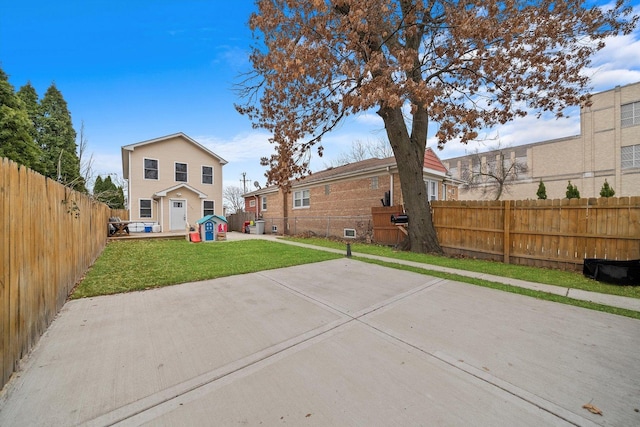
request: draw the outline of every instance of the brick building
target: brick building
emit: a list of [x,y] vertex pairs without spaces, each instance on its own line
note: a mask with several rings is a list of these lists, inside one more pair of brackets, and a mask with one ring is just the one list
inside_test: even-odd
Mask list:
[[[385,205],[392,206],[402,206],[403,200],[395,157],[380,159],[370,159],[316,172],[298,181],[293,181],[290,194],[285,194],[276,187],[266,187],[245,194],[245,211],[253,213],[255,218],[266,221],[265,231],[283,234],[286,228],[287,233],[297,234],[308,231],[325,235],[345,235],[345,230],[354,230],[356,236],[366,232],[370,224],[372,207]],[[432,149],[426,149],[423,174],[428,200],[438,200],[455,199],[457,195],[457,184],[447,176],[447,170]],[[286,216],[289,224],[283,223]]]
[[[500,151],[508,162],[517,161],[527,166],[527,171],[509,186],[508,191],[500,199],[535,199],[539,182],[544,181],[548,199],[564,199],[568,181],[577,186],[581,197],[598,197],[605,179],[615,191],[617,196],[640,196],[640,82],[638,82],[591,95],[592,106],[581,106],[581,131],[579,135],[517,146],[500,150],[442,160],[453,178],[462,180],[466,170],[483,167],[500,159]],[[464,200],[483,199],[482,187],[469,189],[460,188],[459,199]]]

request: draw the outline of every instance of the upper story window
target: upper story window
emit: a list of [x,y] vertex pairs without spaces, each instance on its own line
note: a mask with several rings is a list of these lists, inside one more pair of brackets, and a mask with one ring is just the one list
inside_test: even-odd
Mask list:
[[205,184],[213,184],[213,167],[211,166],[202,166],[202,183]]
[[175,181],[182,182],[187,182],[188,173],[187,172],[187,164],[185,163],[180,163],[176,162],[175,165]]
[[636,145],[628,146],[621,148],[621,168],[624,169],[636,168],[640,168],[640,144]]
[[293,194],[293,206],[294,208],[298,208],[309,207],[310,205],[310,190],[298,190],[300,191],[295,191]]
[[267,209],[267,198],[266,196],[262,196],[261,199],[261,207],[262,211],[268,210]]
[[159,175],[158,166],[158,160],[145,158],[144,161],[144,178],[147,179],[157,180]]
[[256,205],[255,199],[251,199],[249,205],[251,208],[255,208],[255,203]]
[[640,101],[627,104],[621,105],[621,127],[627,127],[636,125],[640,125]]

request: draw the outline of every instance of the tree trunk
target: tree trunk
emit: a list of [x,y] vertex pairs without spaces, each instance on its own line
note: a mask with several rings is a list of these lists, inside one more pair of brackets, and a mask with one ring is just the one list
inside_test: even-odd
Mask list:
[[283,206],[283,235],[288,235],[289,233],[288,220],[288,199],[287,195],[289,191],[287,188],[281,188],[282,195],[283,199],[282,198]]
[[401,109],[395,108],[382,107],[377,113],[384,119],[385,128],[395,156],[402,190],[405,210],[409,218],[408,227],[408,235],[411,252],[426,253],[443,253],[438,241],[436,232],[432,220],[431,211],[427,199],[426,188],[423,177],[424,156],[426,145],[427,121],[426,112],[418,111],[414,116],[412,135],[408,133]]

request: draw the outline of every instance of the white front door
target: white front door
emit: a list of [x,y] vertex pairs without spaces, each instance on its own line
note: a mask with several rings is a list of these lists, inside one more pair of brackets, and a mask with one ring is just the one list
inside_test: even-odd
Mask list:
[[186,226],[186,200],[170,200],[170,230],[185,230]]

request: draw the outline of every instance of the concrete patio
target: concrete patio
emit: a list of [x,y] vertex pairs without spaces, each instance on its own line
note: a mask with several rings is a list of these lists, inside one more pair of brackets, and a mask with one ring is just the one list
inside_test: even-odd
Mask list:
[[[346,259],[324,262],[133,293],[69,301],[0,399],[0,426],[204,425],[347,425],[351,426],[428,425],[485,426],[508,425],[640,425],[640,321]],[[588,403],[602,410],[601,416],[582,407]]]

